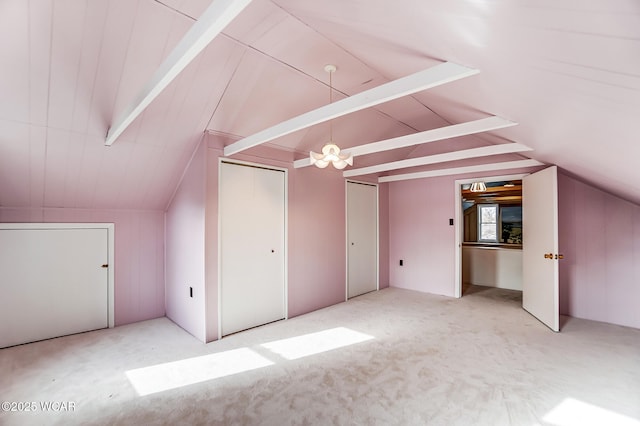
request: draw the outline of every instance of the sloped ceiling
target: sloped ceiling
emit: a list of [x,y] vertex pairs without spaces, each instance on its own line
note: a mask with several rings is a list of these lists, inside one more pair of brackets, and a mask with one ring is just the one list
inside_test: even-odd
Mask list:
[[[639,160],[640,152],[640,5],[636,0],[535,1],[483,0],[254,0],[147,108],[110,148],[103,144],[112,121],[130,104],[170,52],[207,7],[210,0],[3,0],[0,4],[0,182],[0,206],[153,209],[165,209],[194,150],[206,131],[230,143],[329,102],[326,63],[336,64],[334,101],[449,60],[481,71],[476,75],[333,120],[334,140],[344,148],[495,115],[517,122],[516,127],[355,158],[357,167],[497,143],[518,142],[533,148],[526,156],[560,167],[579,178],[640,204]],[[328,137],[328,122],[267,142],[300,158],[320,149]],[[480,160],[474,162],[524,158],[516,154]]]

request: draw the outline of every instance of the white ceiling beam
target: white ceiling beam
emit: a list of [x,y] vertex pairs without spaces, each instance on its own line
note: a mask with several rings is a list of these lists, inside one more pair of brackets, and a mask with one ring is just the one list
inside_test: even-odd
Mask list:
[[229,156],[261,144],[311,126],[386,102],[406,96],[479,73],[480,71],[450,62],[445,62],[425,70],[401,78],[329,104],[287,120],[242,139],[229,145],[224,148],[224,155]]
[[415,145],[448,139],[489,131],[500,129],[517,125],[517,123],[497,116],[491,116],[485,118],[472,121],[429,130],[417,133],[349,148],[346,148],[342,151],[358,156]]
[[513,169],[541,166],[545,165],[545,164],[533,159],[529,159],[525,160],[520,160],[505,162],[485,164],[470,166],[435,170],[422,172],[385,176],[379,178],[378,183],[424,178],[472,173],[476,173],[489,171]]
[[361,168],[351,169],[343,172],[343,177],[351,177],[411,167],[455,161],[466,159],[495,155],[531,151],[531,148],[519,143],[508,143],[502,144],[449,152],[433,155],[390,162]]
[[[443,127],[371,143],[343,149],[343,153],[351,153],[354,157],[373,153],[443,140],[473,134],[500,129],[517,125],[517,123],[497,116],[491,116],[485,118],[472,121]],[[294,161],[294,168],[299,168],[311,165],[309,157]]]
[[145,109],[202,50],[249,4],[252,0],[214,0],[208,8],[185,35],[174,49],[159,67],[151,79],[132,103],[123,112],[108,130],[105,145],[110,146]]
[[295,160],[293,164],[294,168],[301,168],[306,167],[311,165],[310,157],[308,155],[307,157],[297,160]]

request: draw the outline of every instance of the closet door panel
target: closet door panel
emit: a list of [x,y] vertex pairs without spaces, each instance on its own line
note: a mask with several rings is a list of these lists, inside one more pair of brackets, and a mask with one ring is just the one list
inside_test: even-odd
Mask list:
[[347,269],[347,283],[348,289],[347,293],[349,298],[373,291],[378,290],[378,217],[377,186],[368,184],[347,182]]
[[222,163],[220,184],[221,290],[221,323],[223,336],[239,331],[285,318],[286,314],[285,307],[285,173],[281,171],[228,163]]

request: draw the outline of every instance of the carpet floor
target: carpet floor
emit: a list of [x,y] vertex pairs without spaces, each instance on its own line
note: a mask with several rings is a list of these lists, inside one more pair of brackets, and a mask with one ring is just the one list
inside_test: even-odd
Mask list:
[[564,318],[561,333],[554,333],[522,309],[519,292],[473,286],[460,300],[393,288],[370,293],[312,313],[238,333],[205,345],[165,318],[28,344],[0,350],[0,425],[206,424],[243,425],[584,425],[640,425],[640,330],[573,318]]

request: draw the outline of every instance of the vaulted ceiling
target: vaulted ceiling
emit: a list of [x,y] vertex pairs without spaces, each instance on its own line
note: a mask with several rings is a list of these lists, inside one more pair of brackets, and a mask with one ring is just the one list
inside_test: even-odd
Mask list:
[[[635,0],[532,1],[484,0],[253,0],[149,105],[111,146],[105,146],[106,133],[120,114],[132,104],[160,66],[210,4],[212,0],[2,0],[0,8],[0,206],[165,209],[194,150],[205,133],[229,145],[286,120],[327,105],[329,98],[328,76],[323,67],[330,62],[339,68],[333,77],[334,102],[448,61],[480,71],[476,74],[333,119],[333,138],[343,149],[494,116],[518,123],[512,127],[358,156],[352,169],[482,147],[518,143],[532,150],[465,159],[443,156],[439,163],[372,173],[384,175],[527,159],[557,165],[577,177],[636,203],[640,203],[638,163],[640,148],[640,4]],[[292,160],[308,157],[309,150],[319,151],[328,138],[329,122],[323,122],[268,141],[267,145],[292,152]]]

